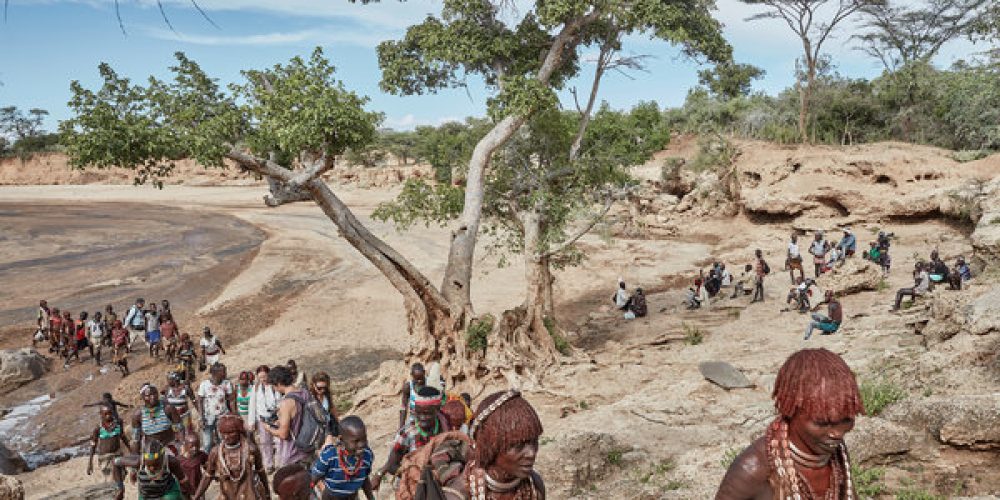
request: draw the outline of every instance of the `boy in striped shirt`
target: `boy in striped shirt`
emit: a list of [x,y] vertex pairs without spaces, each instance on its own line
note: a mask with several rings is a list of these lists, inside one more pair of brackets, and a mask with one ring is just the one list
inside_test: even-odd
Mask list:
[[348,416],[340,421],[340,441],[335,444],[327,444],[322,450],[311,470],[312,482],[322,484],[322,499],[359,499],[358,491],[363,489],[366,499],[375,500],[369,478],[372,469],[373,453],[368,446],[365,424],[358,416]]

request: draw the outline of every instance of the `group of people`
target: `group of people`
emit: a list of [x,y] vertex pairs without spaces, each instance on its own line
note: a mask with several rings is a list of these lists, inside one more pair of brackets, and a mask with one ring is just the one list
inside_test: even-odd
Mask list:
[[625,283],[623,279],[619,278],[618,287],[612,298],[616,308],[623,313],[624,319],[632,319],[644,317],[648,314],[648,309],[645,296],[641,287],[636,287],[634,294],[629,294]]
[[[320,371],[306,377],[291,360],[287,364],[240,372],[234,383],[229,380],[226,366],[215,362],[195,391],[179,372],[170,372],[162,390],[147,382],[140,390],[141,403],[128,420],[129,432],[118,410],[131,408],[105,394],[101,401],[87,406],[99,406],[99,422],[93,431],[87,474],[93,474],[95,456],[101,472],[114,480],[117,500],[123,499],[126,474],[138,485],[140,499],[202,499],[212,482],[217,482],[223,499],[267,499],[273,494],[282,499],[357,499],[362,494],[370,500],[388,475],[394,477],[397,499],[436,498],[455,500],[514,498],[544,498],[544,486],[533,465],[542,426],[532,407],[514,390],[486,397],[474,413],[470,395],[448,393],[435,364],[429,372],[415,363],[401,389],[400,425],[381,469],[374,467],[375,456],[368,444],[366,425],[357,415],[339,418],[328,375]],[[429,465],[442,471],[430,485],[422,474]],[[443,496],[428,498],[426,488],[436,488]],[[439,460],[441,450],[452,450],[445,463]]]
[[965,282],[972,279],[971,269],[962,256],[957,257],[954,267],[950,268],[940,257],[939,253],[936,249],[931,252],[929,261],[919,261],[915,263],[913,273],[914,285],[897,290],[895,301],[890,311],[898,311],[901,307],[903,299],[908,297],[912,300],[925,295],[934,289],[937,284],[948,284],[949,290],[961,290]]
[[[814,268],[814,279],[833,268],[837,263],[843,263],[846,259],[855,255],[857,248],[857,239],[851,228],[845,226],[842,230],[843,236],[835,243],[827,240],[824,231],[817,231],[809,245],[808,252],[812,257]],[[792,283],[796,283],[795,273],[796,269],[799,274],[799,280],[805,281],[802,253],[799,248],[797,234],[792,234],[787,247],[785,265]]]
[[193,380],[195,366],[197,362],[203,368],[219,361],[220,355],[225,353],[221,340],[206,326],[199,342],[200,354],[188,334],[182,334],[174,319],[169,300],[163,299],[158,306],[155,302],[147,306],[144,298],[138,298],[121,319],[112,305],[108,304],[103,312],[97,311],[92,315],[83,310],[75,320],[70,311],[48,306],[47,300],[40,300],[36,316],[36,329],[32,339],[32,346],[37,347],[39,343],[49,342],[49,352],[61,356],[67,368],[73,359],[81,363],[80,353],[86,351],[95,364],[101,366],[106,360],[102,357],[104,349],[110,349],[112,365],[122,372],[123,377],[129,375],[128,355],[134,351],[136,342],[140,340],[145,343],[149,354],[153,359],[161,359],[161,351],[168,362],[178,362],[187,380]]

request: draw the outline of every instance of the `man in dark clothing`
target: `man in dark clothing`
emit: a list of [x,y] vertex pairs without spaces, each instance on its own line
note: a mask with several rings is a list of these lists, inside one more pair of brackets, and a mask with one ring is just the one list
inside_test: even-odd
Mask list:
[[764,278],[767,273],[767,265],[763,258],[762,250],[758,249],[755,252],[756,259],[755,270],[755,283],[754,294],[751,303],[765,300],[764,299],[764,291],[763,286]]
[[816,311],[825,303],[828,308],[828,312],[826,316],[814,313],[812,315],[812,320],[806,330],[804,339],[809,340],[814,328],[820,329],[823,335],[828,335],[837,331],[842,321],[843,314],[840,302],[836,299],[832,290],[827,290],[824,295],[824,301],[817,304],[811,311]]

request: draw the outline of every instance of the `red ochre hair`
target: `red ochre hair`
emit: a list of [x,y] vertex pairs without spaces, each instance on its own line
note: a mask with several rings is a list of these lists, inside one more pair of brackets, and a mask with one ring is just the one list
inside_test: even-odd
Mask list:
[[[519,395],[507,401],[484,419],[475,432],[474,437],[476,445],[476,459],[479,465],[485,468],[494,463],[498,455],[507,450],[538,439],[543,431],[541,421],[532,406]],[[497,392],[486,397],[478,407],[473,421],[495,401],[506,392]]]
[[778,411],[783,417],[790,419],[802,412],[809,419],[831,422],[838,422],[865,412],[858,385],[854,374],[844,360],[838,355],[825,348],[801,350],[793,354],[787,359],[778,372],[772,396]]

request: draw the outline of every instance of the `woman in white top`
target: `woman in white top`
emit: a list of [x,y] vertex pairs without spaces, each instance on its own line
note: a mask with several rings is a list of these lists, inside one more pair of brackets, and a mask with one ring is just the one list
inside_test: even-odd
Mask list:
[[269,368],[264,364],[257,368],[254,384],[251,389],[248,413],[245,423],[247,432],[257,431],[257,443],[260,449],[264,464],[268,472],[273,472],[274,468],[275,441],[272,435],[266,429],[266,421],[273,420],[276,416],[277,409],[282,397],[269,382],[268,377]]

